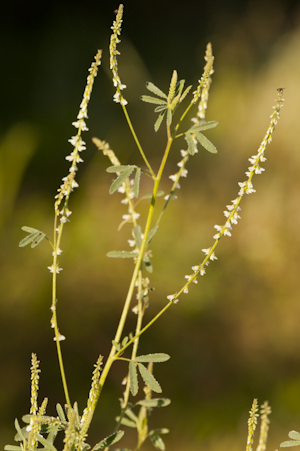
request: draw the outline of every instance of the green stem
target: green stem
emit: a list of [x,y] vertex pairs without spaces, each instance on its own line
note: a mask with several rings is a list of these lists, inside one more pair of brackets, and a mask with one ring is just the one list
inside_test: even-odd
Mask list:
[[140,143],[135,132],[129,116],[125,105],[122,105],[123,111],[125,115],[126,119],[132,134],[138,148],[147,167],[153,179],[155,179],[155,175],[149,162],[144,153]]

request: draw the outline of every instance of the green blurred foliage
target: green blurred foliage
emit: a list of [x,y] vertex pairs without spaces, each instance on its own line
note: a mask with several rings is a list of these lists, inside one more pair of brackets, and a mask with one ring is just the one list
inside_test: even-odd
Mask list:
[[[158,163],[165,141],[164,131],[154,135],[153,126],[155,119],[153,109],[139,100],[147,80],[166,88],[173,69],[194,86],[202,72],[205,43],[211,40],[216,61],[207,120],[218,120],[220,126],[206,134],[220,150],[217,156],[201,151],[190,164],[188,180],[182,180],[177,200],[171,203],[152,245],[154,272],[150,279],[154,289],[148,314],[149,320],[165,304],[167,295],[180,288],[191,267],[202,259],[201,249],[211,246],[214,224],[223,222],[222,210],[238,193],[237,181],[243,181],[248,158],[255,153],[265,133],[278,87],[284,87],[286,101],[272,143],[267,150],[266,172],[253,180],[257,193],[243,200],[240,222],[230,238],[222,239],[216,253],[219,259],[211,265],[206,276],[142,338],[141,352],[166,352],[172,357],[169,362],[155,366],[155,373],[172,405],[151,417],[152,427],[168,427],[172,432],[164,440],[171,450],[199,449],[199,444],[210,451],[245,446],[247,413],[255,396],[262,403],[267,398],[273,410],[271,418],[270,447],[278,447],[292,428],[297,430],[300,418],[299,237],[300,209],[298,121],[300,62],[300,10],[297,2],[222,1],[203,5],[198,2],[125,2],[123,34],[119,59],[121,80],[127,84],[128,109],[145,150]],[[21,3],[7,9],[1,29],[3,70],[0,75],[3,104],[0,123],[1,281],[0,446],[12,441],[14,418],[29,412],[30,354],[36,352],[42,365],[40,399],[49,396],[49,413],[53,414],[56,401],[64,403],[50,321],[51,277],[47,267],[51,262],[51,250],[45,241],[35,249],[20,249],[17,244],[24,236],[20,226],[29,225],[52,235],[54,194],[69,166],[63,158],[71,151],[67,140],[73,133],[71,122],[76,118],[89,66],[98,47],[105,52],[90,104],[85,162],[79,169],[79,188],[72,196],[70,206],[73,213],[65,231],[58,290],[59,328],[67,338],[63,348],[72,401],[78,400],[81,410],[85,407],[93,365],[100,353],[107,356],[131,273],[131,262],[106,258],[107,251],[124,249],[130,236],[129,226],[117,233],[117,228],[126,209],[120,202],[122,196],[107,194],[112,177],[104,171],[109,164],[91,144],[92,135],[107,140],[124,165],[141,163],[119,106],[112,102],[113,90],[108,69],[109,29],[117,3],[50,2],[43,12]],[[111,433],[126,367],[119,363],[113,369],[98,409],[92,433],[95,441]],[[181,147],[173,148],[167,176],[175,172]],[[152,190],[145,179],[141,188],[144,194]],[[168,190],[170,185],[166,176],[162,189]]]

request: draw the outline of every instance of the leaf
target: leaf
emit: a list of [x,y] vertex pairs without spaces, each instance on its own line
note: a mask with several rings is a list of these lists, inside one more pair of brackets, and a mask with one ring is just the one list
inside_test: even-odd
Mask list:
[[66,421],[65,415],[62,407],[58,402],[56,405],[56,409],[58,414],[61,421],[64,422]]
[[215,146],[202,134],[198,132],[195,132],[195,135],[200,144],[208,151],[212,153],[217,153],[217,150]]
[[149,436],[155,448],[164,451],[165,449],[165,445],[162,439],[155,431],[151,431],[149,434]]
[[141,169],[139,168],[137,168],[134,183],[134,194],[137,199],[139,195],[139,189],[141,173]]
[[127,169],[122,172],[120,176],[115,179],[111,186],[109,190],[109,193],[112,194],[120,187],[125,180],[127,178],[130,176],[134,169],[134,166],[129,166]]
[[288,435],[291,439],[296,440],[300,440],[300,433],[296,431],[293,430],[289,432]]
[[121,343],[122,348],[126,345],[128,341],[128,337],[126,335],[122,341],[122,345]]
[[25,441],[25,434],[24,436],[23,432],[26,433],[26,429],[23,431],[21,428],[17,419],[16,418],[14,424],[17,431],[17,433],[15,439],[16,440],[21,440]]
[[300,445],[300,441],[295,440],[291,440],[289,441],[285,441],[280,444],[280,447],[289,447],[296,446]]
[[153,271],[153,267],[151,263],[150,259],[148,255],[146,255],[143,257],[143,261],[145,265],[146,270],[150,273],[154,272]]
[[[151,199],[153,195],[152,193],[148,194],[147,194],[143,196],[140,200],[149,199]],[[156,195],[156,197],[160,197],[164,195],[165,193],[164,191],[160,190],[159,190]]]
[[44,445],[45,449],[48,449],[52,451],[57,451],[53,444],[52,444],[39,434],[35,434],[35,438],[43,445]]
[[189,154],[193,156],[195,153],[195,146],[194,141],[190,133],[188,132],[186,132],[185,135],[188,146],[188,150]]
[[182,102],[189,92],[192,87],[192,85],[190,85],[190,86],[186,88],[186,89],[182,95],[180,99],[180,102]]
[[24,231],[28,232],[29,233],[41,232],[37,229],[26,226],[23,226],[21,229]]
[[167,106],[165,105],[161,105],[157,106],[154,110],[154,112],[162,112],[166,110],[167,108]]
[[167,95],[152,83],[151,82],[147,82],[146,84],[146,88],[153,93],[160,97],[165,98],[167,99]]
[[136,365],[132,359],[129,364],[129,369],[130,385],[130,389],[133,396],[136,396],[138,392],[138,382]]
[[155,226],[154,228],[149,231],[147,239],[147,244],[151,244],[150,243],[153,237],[157,231],[159,227],[160,226]]
[[108,258],[109,257],[116,258],[133,258],[137,256],[137,253],[133,251],[111,251],[107,253]]
[[107,437],[101,441],[93,447],[92,451],[96,451],[96,450],[105,448],[117,442],[123,437],[124,433],[124,431],[120,430],[116,432]]
[[142,97],[141,95],[141,100],[148,103],[163,105],[164,103],[166,106],[167,102],[166,101],[150,96],[143,95]]
[[45,233],[41,232],[40,233],[37,238],[32,241],[31,248],[33,248],[39,244],[45,237],[46,236]]
[[[126,418],[122,418],[121,420],[121,424],[128,427],[135,428],[136,428],[136,423],[133,423],[135,422],[129,420]],[[118,422],[120,421],[120,417],[116,417],[116,421]]]
[[9,451],[22,451],[22,448],[20,446],[12,445],[5,445],[4,450]]
[[141,248],[142,242],[142,232],[141,227],[140,225],[136,225],[133,230],[133,234],[136,244],[139,250]]
[[154,377],[142,363],[138,363],[138,365],[139,371],[146,385],[148,385],[152,391],[159,393],[163,392],[159,384]]
[[29,235],[28,235],[19,242],[19,247],[24,247],[29,244],[31,243],[39,236],[40,232],[38,231],[33,233],[32,233]]
[[166,110],[164,110],[158,117],[158,118],[155,123],[154,125],[154,129],[156,133],[157,132],[163,120],[165,113]]
[[144,407],[150,407],[148,408],[155,407],[164,407],[170,404],[171,402],[171,400],[166,398],[155,398],[151,399],[147,399],[139,401],[137,404],[141,405]]
[[189,131],[193,132],[198,131],[203,131],[209,129],[211,129],[217,126],[218,124],[218,122],[214,121],[208,121],[210,122],[205,122],[202,124],[196,125],[190,128]]
[[144,355],[136,357],[135,357],[134,361],[139,362],[147,363],[151,362],[155,363],[164,362],[170,359],[170,357],[168,354],[162,353],[156,353],[152,354]]
[[110,173],[114,173],[118,172],[122,173],[123,172],[129,168],[131,168],[135,169],[137,167],[133,165],[120,165],[118,166],[111,166],[106,169],[106,172]]

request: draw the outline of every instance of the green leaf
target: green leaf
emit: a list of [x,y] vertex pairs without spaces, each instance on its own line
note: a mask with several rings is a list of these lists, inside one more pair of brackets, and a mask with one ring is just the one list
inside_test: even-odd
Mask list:
[[123,437],[124,433],[124,431],[120,430],[116,432],[107,437],[101,441],[93,447],[92,451],[95,451],[99,449],[103,449],[107,447],[112,445],[117,442]]
[[12,445],[5,445],[4,450],[9,451],[22,451],[22,448],[20,446]]
[[190,85],[190,86],[186,88],[186,89],[182,95],[180,99],[180,102],[182,102],[189,92],[192,87],[192,85]]
[[164,407],[170,404],[171,402],[171,400],[166,398],[154,398],[150,399],[147,399],[139,401],[137,404],[142,406],[151,408],[154,407]]
[[165,98],[167,99],[167,95],[152,83],[151,82],[147,82],[146,84],[146,88],[153,93],[160,97]]
[[65,415],[62,407],[58,402],[56,405],[56,409],[58,414],[61,421],[64,422],[66,421]]
[[129,338],[128,338],[126,335],[122,341],[121,347],[123,348],[127,343]]
[[146,385],[148,385],[152,391],[159,393],[163,392],[159,384],[154,377],[142,363],[138,363],[138,365],[139,371]]
[[133,396],[136,396],[138,392],[138,382],[136,365],[132,359],[129,364],[129,369],[130,385],[130,389]]
[[210,122],[205,122],[202,124],[196,125],[190,128],[189,131],[192,132],[199,131],[197,132],[203,131],[209,129],[211,129],[217,126],[218,124],[218,122],[214,121],[208,121]]
[[32,241],[31,248],[33,248],[39,244],[45,237],[46,236],[45,233],[41,232],[40,233],[37,238]]
[[35,434],[35,438],[43,445],[44,445],[45,449],[48,449],[52,451],[57,451],[53,444],[52,444],[39,434]]
[[139,250],[141,248],[142,242],[142,232],[141,227],[142,226],[138,225],[133,228],[133,234],[136,244]]
[[146,270],[150,273],[154,272],[153,271],[153,267],[152,264],[148,255],[146,255],[143,257],[143,261],[145,265]]
[[136,169],[135,168],[137,167],[133,165],[120,165],[118,166],[111,166],[106,169],[106,172],[111,173],[115,173],[119,172],[121,173],[130,168]]
[[296,440],[300,440],[300,433],[296,431],[293,430],[289,432],[288,435],[291,439]]
[[19,242],[19,247],[24,247],[29,244],[33,242],[36,240],[40,233],[39,231],[32,233],[29,235],[28,235]]
[[30,227],[26,226],[24,226],[21,228],[23,231],[27,231],[25,232],[31,233],[40,232],[40,230]]
[[155,363],[164,362],[170,359],[170,357],[168,354],[162,353],[153,353],[155,354],[151,354],[139,356],[134,359],[136,362],[140,362],[147,363],[151,362]]
[[[121,424],[128,427],[135,428],[136,428],[136,423],[132,421],[128,420],[128,419],[123,417],[121,420]],[[120,417],[116,417],[116,421],[118,422],[120,421]]]
[[189,154],[193,156],[195,153],[195,146],[194,141],[190,133],[188,132],[186,132],[185,135],[188,146],[188,150]]
[[25,430],[22,430],[17,419],[16,418],[14,424],[17,431],[17,433],[15,437],[16,442],[17,441],[21,440],[25,441],[26,428],[22,428]]
[[147,244],[151,244],[150,243],[153,237],[157,231],[159,227],[160,226],[155,226],[154,228],[149,231],[147,239]]
[[160,127],[161,124],[163,120],[165,113],[166,110],[164,110],[158,117],[158,118],[155,123],[154,125],[154,129],[156,133]]
[[[149,199],[151,199],[153,195],[152,193],[148,194],[147,194],[143,196],[140,200]],[[159,190],[156,195],[156,197],[160,197],[164,195],[165,193],[164,191],[160,190]]]
[[137,168],[134,183],[134,194],[137,199],[139,195],[139,189],[141,173],[141,169],[139,168]]
[[133,167],[135,166],[129,166],[127,169],[122,172],[120,176],[115,179],[111,186],[109,190],[109,193],[112,194],[120,187],[125,180],[125,179],[129,177],[135,168]]
[[164,103],[166,106],[167,102],[166,101],[150,96],[143,95],[142,97],[141,95],[141,100],[148,103],[163,105]]
[[153,110],[156,112],[162,112],[166,110],[167,109],[167,105],[160,105]]
[[289,441],[285,441],[280,444],[280,447],[287,447],[298,446],[300,445],[300,441],[298,440],[291,440]]
[[137,253],[133,251],[111,251],[107,253],[107,256],[113,258],[132,258],[137,257]]
[[160,450],[163,451],[165,450],[165,445],[162,439],[155,431],[151,431],[149,434],[149,436],[155,448]]
[[217,153],[217,150],[215,146],[202,134],[198,132],[195,132],[195,135],[200,144],[208,151],[212,153]]

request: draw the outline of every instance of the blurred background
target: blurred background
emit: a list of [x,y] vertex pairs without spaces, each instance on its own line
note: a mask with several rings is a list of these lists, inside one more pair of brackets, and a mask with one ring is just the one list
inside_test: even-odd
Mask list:
[[[266,173],[253,179],[256,193],[243,200],[240,220],[231,237],[222,239],[216,251],[218,257],[201,280],[142,337],[140,352],[167,352],[172,360],[155,367],[155,374],[163,388],[163,395],[172,399],[171,406],[152,412],[150,427],[167,427],[172,431],[165,439],[168,450],[238,450],[246,446],[248,412],[255,397],[262,403],[269,399],[272,409],[269,449],[278,448],[290,429],[300,430],[300,284],[299,269],[300,186],[299,117],[300,95],[300,2],[288,0],[137,1],[127,0],[124,4],[124,22],[120,45],[119,70],[131,118],[146,153],[157,170],[166,140],[165,130],[154,133],[153,126],[156,116],[151,105],[140,102],[140,95],[146,94],[145,81],[151,81],[166,91],[173,70],[195,87],[203,69],[206,43],[212,43],[216,63],[206,120],[219,121],[218,127],[206,133],[220,151],[216,156],[201,150],[189,163],[189,178],[182,179],[177,201],[171,202],[157,235],[152,243],[154,272],[150,279],[154,289],[146,318],[151,319],[166,302],[166,296],[180,288],[191,267],[202,260],[202,249],[213,245],[213,224],[223,224],[225,206],[238,195],[237,181],[244,181],[249,157],[255,154],[267,129],[279,86],[285,88],[285,104],[272,142],[267,151]],[[89,107],[88,132],[83,136],[88,145],[78,172],[79,188],[70,199],[71,220],[65,229],[58,290],[58,312],[60,332],[67,337],[63,349],[72,402],[77,400],[81,411],[85,406],[93,366],[99,354],[108,354],[130,278],[133,262],[106,258],[107,251],[127,248],[130,226],[116,232],[126,207],[120,204],[121,194],[110,196],[108,192],[112,177],[105,170],[109,163],[90,141],[93,135],[108,141],[123,164],[142,164],[120,107],[111,100],[114,93],[111,81],[108,50],[111,27],[118,1],[9,1],[5,0],[0,19],[1,79],[0,146],[0,265],[0,348],[0,447],[13,442],[15,417],[21,418],[30,408],[30,356],[35,351],[41,363],[40,398],[49,397],[48,414],[55,414],[55,403],[64,401],[50,321],[51,276],[47,268],[51,263],[51,249],[46,241],[35,249],[18,247],[24,225],[35,227],[52,236],[54,195],[69,167],[65,157],[72,150],[67,140],[75,133],[71,123],[76,119],[89,68],[98,48],[105,51]],[[120,383],[127,372],[124,365],[116,364],[111,373],[98,407],[90,438],[92,445],[112,432],[122,390]],[[176,172],[182,141],[174,145],[162,187],[167,191],[171,185],[168,176]],[[141,188],[143,195],[151,189],[145,179]],[[134,326],[133,314],[126,328],[127,334]],[[139,210],[145,213],[146,203]]]

